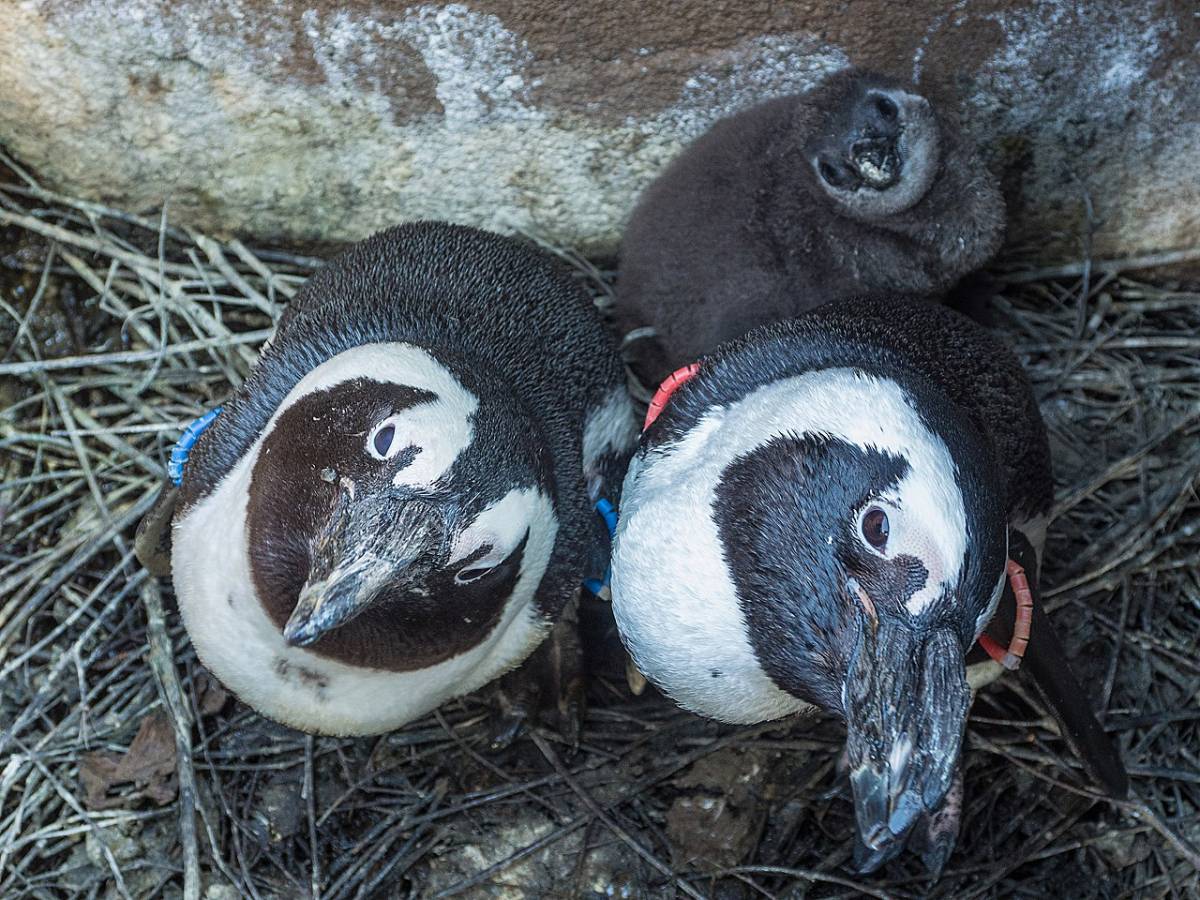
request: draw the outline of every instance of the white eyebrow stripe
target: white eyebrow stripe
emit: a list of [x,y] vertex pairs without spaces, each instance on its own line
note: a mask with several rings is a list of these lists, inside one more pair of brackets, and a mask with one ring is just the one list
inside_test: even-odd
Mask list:
[[556,519],[552,503],[548,497],[537,488],[527,487],[513,489],[480,512],[475,518],[457,537],[450,553],[449,564],[464,560],[484,544],[491,544],[501,560],[508,557],[530,530],[546,531]]
[[336,355],[307,373],[288,394],[264,429],[264,435],[272,430],[282,411],[294,404],[300,397],[361,378],[407,386],[433,394],[436,399],[417,404],[396,414],[395,419],[399,439],[408,434],[408,443],[420,449],[413,462],[398,472],[393,481],[395,486],[428,487],[449,471],[458,457],[472,442],[474,435],[474,417],[479,405],[479,399],[461,384],[453,373],[424,349],[403,342],[382,342],[356,346]]

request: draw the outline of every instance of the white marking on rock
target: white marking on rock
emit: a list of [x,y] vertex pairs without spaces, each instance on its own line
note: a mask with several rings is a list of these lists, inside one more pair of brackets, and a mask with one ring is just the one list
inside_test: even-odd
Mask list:
[[[746,723],[777,718],[807,706],[772,683],[755,656],[713,516],[714,492],[727,465],[778,436],[822,433],[859,446],[906,457],[911,469],[895,493],[895,502],[902,502],[913,548],[919,547],[931,578],[909,601],[909,612],[917,615],[950,584],[957,583],[966,545],[965,510],[949,450],[920,420],[909,397],[896,383],[845,367],[804,374],[765,385],[731,406],[713,408],[680,441],[637,454],[626,478],[613,561],[613,607],[623,638],[640,670],[684,707],[724,721]],[[911,546],[902,537],[898,550]]]
[[806,92],[834,73],[851,66],[846,53],[811,34],[779,34],[749,37],[707,60],[686,80],[677,102],[650,122],[637,123],[630,118],[629,123],[650,135],[653,128],[661,133],[667,129],[675,129],[690,139],[699,136],[719,118],[760,103],[773,97]]
[[387,37],[402,39],[414,47],[437,82],[435,90],[447,124],[479,124],[494,120],[517,120],[541,117],[530,101],[530,91],[541,85],[538,79],[527,80],[523,73],[534,61],[527,42],[506,28],[497,16],[472,9],[460,2],[443,5],[429,4],[409,8],[397,24],[390,27],[373,21],[374,29]]

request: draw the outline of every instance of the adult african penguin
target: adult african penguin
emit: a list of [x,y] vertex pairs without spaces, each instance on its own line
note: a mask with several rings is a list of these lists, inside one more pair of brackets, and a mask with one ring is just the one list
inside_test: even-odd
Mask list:
[[687,147],[641,195],[622,240],[615,311],[623,332],[652,327],[657,337],[632,342],[628,351],[637,374],[655,385],[669,372],[754,327],[794,315],[832,299],[880,291],[937,294],[986,262],[1001,245],[1004,219],[1003,201],[995,179],[948,112],[893,78],[844,69],[806,93],[773,99],[725,118]]
[[181,614],[201,662],[242,699],[271,719],[311,732],[347,735],[386,732],[483,685],[521,663],[538,647],[585,577],[603,573],[608,554],[607,531],[592,505],[601,495],[614,501],[637,430],[619,357],[587,295],[555,260],[518,240],[442,223],[416,223],[386,230],[356,245],[321,269],[301,288],[248,378],[190,452],[173,516],[171,566]]
[[[633,660],[646,677],[688,710],[734,724],[774,720],[816,706],[842,716],[847,724],[847,759],[858,826],[860,866],[875,869],[909,843],[939,872],[957,840],[961,746],[971,695],[965,656],[984,632],[1009,646],[1014,620],[1012,589],[1005,587],[1010,557],[1019,559],[1035,592],[1053,487],[1047,438],[1030,386],[1015,357],[984,329],[947,307],[894,295],[876,299],[841,300],[727,343],[668,381],[675,393],[660,392],[625,481],[613,559],[612,590],[616,622]],[[1120,758],[1096,721],[1043,612],[1035,602],[1022,669],[1032,677],[1090,772],[1112,793],[1123,796],[1127,782]],[[970,672],[973,685],[989,680],[1001,667],[990,660]]]

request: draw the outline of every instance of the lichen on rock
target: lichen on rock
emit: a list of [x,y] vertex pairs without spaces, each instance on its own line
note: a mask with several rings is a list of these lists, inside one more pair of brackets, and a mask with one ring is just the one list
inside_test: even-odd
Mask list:
[[896,4],[873,0],[874,9],[751,3],[726,13],[646,7],[628,0],[582,13],[545,0],[433,3],[397,8],[365,0],[350,3],[238,0],[217,7],[194,0],[167,5],[149,0],[29,0],[0,6],[0,142],[57,187],[133,208],[167,207],[170,218],[209,230],[273,240],[350,240],[404,219],[437,218],[538,235],[592,254],[613,252],[635,197],[681,147],[720,117],[771,95],[804,90],[829,72],[853,63],[919,79],[957,96],[969,127],[1005,171],[1017,242],[1034,238],[1042,256],[1077,256],[1085,189],[1095,208],[1094,252],[1126,254],[1193,243],[1200,221],[1200,184],[1189,163],[1200,153],[1200,73],[1195,20],[1166,1],[1136,8],[1116,0],[1080,5],[1061,0]]

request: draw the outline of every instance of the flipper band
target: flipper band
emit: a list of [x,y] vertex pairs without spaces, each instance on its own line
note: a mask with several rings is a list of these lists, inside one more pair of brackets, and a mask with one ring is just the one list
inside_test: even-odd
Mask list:
[[181,436],[172,449],[167,468],[167,474],[173,484],[177,487],[182,483],[184,465],[192,448],[201,434],[207,429],[221,412],[223,407],[216,407],[193,421],[184,430]]

